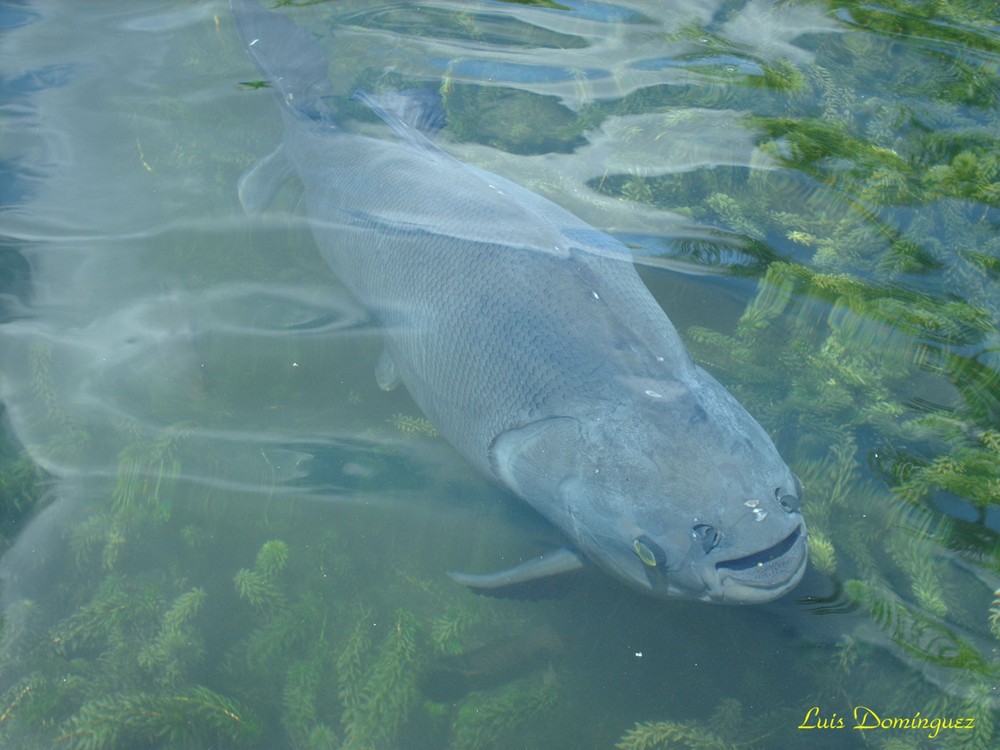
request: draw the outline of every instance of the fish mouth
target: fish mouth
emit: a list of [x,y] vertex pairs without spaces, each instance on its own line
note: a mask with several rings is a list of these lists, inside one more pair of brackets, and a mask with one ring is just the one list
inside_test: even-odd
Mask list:
[[770,600],[784,594],[798,583],[804,573],[807,554],[806,534],[803,527],[799,526],[783,539],[770,547],[746,556],[718,562],[715,567],[726,588],[734,588],[735,597],[728,594],[726,598],[760,601]]

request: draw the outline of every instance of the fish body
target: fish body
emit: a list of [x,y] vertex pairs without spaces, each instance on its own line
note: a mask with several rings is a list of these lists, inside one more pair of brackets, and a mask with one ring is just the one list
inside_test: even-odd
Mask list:
[[230,0],[241,38],[278,99],[285,126],[282,145],[241,180],[241,200],[251,211],[263,208],[285,178],[296,175],[304,187],[312,231],[326,263],[380,324],[386,347],[376,375],[383,388],[402,383],[439,432],[472,464],[533,506],[565,534],[567,547],[498,574],[453,576],[473,587],[494,592],[593,563],[646,593],[728,603],[764,602],[787,592],[799,581],[806,565],[806,529],[800,510],[801,487],[764,430],[720,383],[691,360],[670,320],[637,275],[625,246],[552,202],[507,179],[454,159],[427,138],[444,124],[436,96],[425,91],[358,96],[390,126],[386,139],[342,131],[326,102],[330,92],[322,49],[303,28],[249,0]]

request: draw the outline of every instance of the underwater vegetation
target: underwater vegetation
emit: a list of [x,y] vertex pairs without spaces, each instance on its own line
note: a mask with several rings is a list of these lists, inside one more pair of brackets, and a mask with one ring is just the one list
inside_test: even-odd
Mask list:
[[615,747],[621,750],[656,750],[660,748],[689,748],[693,750],[736,750],[736,748],[757,746],[767,734],[767,717],[760,716],[749,722],[744,717],[743,707],[735,699],[724,699],[714,709],[706,722],[685,721],[663,721],[641,722],[625,732]]
[[[797,86],[762,95],[748,120],[759,134],[758,147],[781,165],[777,170],[712,170],[642,180],[643,201],[683,208],[700,221],[738,229],[750,247],[759,242],[783,258],[768,265],[751,299],[728,332],[697,325],[687,330],[693,356],[736,386],[735,394],[769,428],[805,486],[804,512],[810,523],[810,561],[835,584],[831,599],[811,602],[817,611],[862,611],[868,624],[839,640],[842,673],[830,679],[849,706],[881,679],[861,666],[874,649],[887,650],[919,675],[908,678],[906,693],[888,686],[879,694],[905,712],[914,705],[932,707],[938,714],[978,716],[976,732],[934,739],[943,746],[988,748],[998,741],[997,710],[1000,560],[996,515],[1000,502],[1000,275],[1000,144],[996,136],[999,38],[975,26],[998,11],[965,3],[889,4],[836,3],[837,12],[858,30],[816,43],[814,60],[798,68]],[[699,724],[650,721],[624,734],[618,747],[731,747]],[[603,180],[602,188],[635,197],[634,180]],[[874,71],[869,62],[885,53],[899,64]],[[923,747],[924,737],[909,742],[883,738],[892,747]],[[772,101],[785,110],[779,115],[769,112]]]
[[[361,584],[358,570],[372,561],[352,558],[340,532],[287,514],[249,513],[240,522],[187,502],[171,447],[184,440],[183,432],[172,432],[161,439],[135,443],[122,452],[113,496],[82,524],[66,531],[67,577],[54,583],[41,600],[22,600],[7,611],[0,665],[0,743],[5,747],[100,748],[189,747],[394,748],[416,727],[459,749],[501,748],[521,730],[531,729],[556,701],[557,689],[528,673],[437,703],[423,696],[418,683],[440,656],[454,657],[524,627],[524,621],[454,587],[447,592],[400,569],[384,569]],[[279,531],[298,540],[293,544],[269,535]],[[214,540],[222,537],[240,540],[230,547]]]
[[[34,463],[29,456],[10,440],[5,430],[0,430],[0,556],[7,550],[24,522],[37,507],[42,499],[44,474]],[[0,421],[3,417],[2,408],[0,408]]]
[[405,434],[422,435],[426,437],[435,437],[439,435],[436,429],[430,421],[425,418],[402,414],[397,414],[392,417],[391,422],[400,432]]

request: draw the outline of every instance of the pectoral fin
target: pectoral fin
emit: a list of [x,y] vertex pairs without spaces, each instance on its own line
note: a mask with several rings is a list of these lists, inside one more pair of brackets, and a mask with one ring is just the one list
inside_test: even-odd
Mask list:
[[550,597],[557,593],[552,584],[559,577],[582,569],[585,565],[584,561],[578,553],[568,547],[561,547],[555,551],[533,558],[508,569],[488,574],[469,574],[457,572],[449,572],[449,577],[481,594],[503,598],[533,599]]
[[383,348],[375,371],[376,381],[379,387],[385,391],[392,391],[400,384],[401,380],[394,361],[391,356],[387,348]]
[[259,214],[269,207],[285,182],[295,175],[294,168],[284,153],[283,149],[280,145],[275,151],[263,158],[244,172],[238,182],[238,196],[245,213],[252,215]]

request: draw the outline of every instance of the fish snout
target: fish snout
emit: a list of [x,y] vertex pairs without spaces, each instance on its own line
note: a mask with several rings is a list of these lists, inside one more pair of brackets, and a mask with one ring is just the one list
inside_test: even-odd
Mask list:
[[[732,532],[739,537],[740,544],[727,556],[714,562],[714,575],[723,601],[762,602],[777,598],[796,586],[804,574],[808,555],[806,526],[798,509],[798,498],[791,495],[783,495],[774,501],[775,508],[757,504],[736,524]],[[766,520],[772,514],[781,514],[770,523]]]

